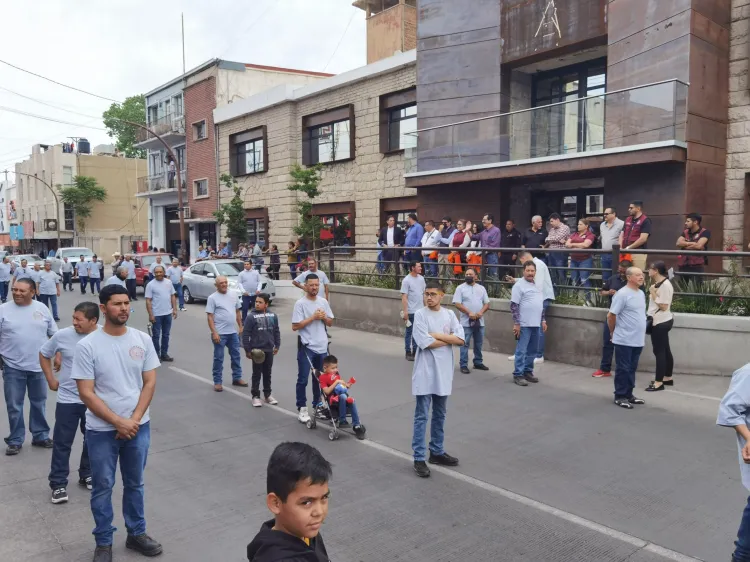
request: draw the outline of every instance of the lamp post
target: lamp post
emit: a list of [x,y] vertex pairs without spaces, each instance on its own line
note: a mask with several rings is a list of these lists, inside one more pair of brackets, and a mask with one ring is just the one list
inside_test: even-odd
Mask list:
[[33,175],[20,172],[16,172],[16,174],[32,178],[42,183],[49,189],[53,196],[55,200],[55,212],[56,216],[57,236],[57,250],[61,249],[60,227],[59,204],[59,199],[58,195],[54,189],[45,181],[41,179],[35,174]]

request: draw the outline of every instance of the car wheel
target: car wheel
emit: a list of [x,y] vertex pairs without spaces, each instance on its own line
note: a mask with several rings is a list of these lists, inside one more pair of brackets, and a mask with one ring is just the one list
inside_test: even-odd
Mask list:
[[184,302],[189,304],[193,304],[195,301],[189,289],[185,286],[183,286],[183,294]]

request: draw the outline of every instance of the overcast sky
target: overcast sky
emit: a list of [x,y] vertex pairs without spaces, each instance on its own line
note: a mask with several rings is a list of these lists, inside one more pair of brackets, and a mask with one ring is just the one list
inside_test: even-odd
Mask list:
[[[338,73],[364,65],[366,61],[365,13],[351,6],[352,0],[133,0],[126,1],[75,0],[36,0],[32,2],[3,2],[0,30],[0,59],[54,80],[116,100],[148,91],[182,73],[180,12],[185,14],[186,67],[190,69],[213,57],[242,62]],[[81,124],[102,127],[100,116],[110,102],[55,85],[0,63],[0,172],[25,158],[35,143],[52,144],[61,142],[70,136],[85,136],[94,145],[111,142],[105,131],[77,126]],[[51,122],[11,113],[8,108],[69,122],[75,125]],[[50,107],[15,94],[21,94],[64,109]]]

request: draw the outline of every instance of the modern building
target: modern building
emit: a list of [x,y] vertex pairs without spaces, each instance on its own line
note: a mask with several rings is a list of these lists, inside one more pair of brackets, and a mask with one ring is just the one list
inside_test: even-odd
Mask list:
[[[416,125],[416,52],[412,50],[379,60],[372,64],[300,87],[284,85],[216,109],[213,113],[218,132],[219,172],[232,175],[243,189],[249,240],[276,245],[284,252],[288,241],[296,239],[293,228],[299,223],[297,202],[304,196],[286,189],[293,182],[289,170],[297,163],[307,166],[323,163],[321,195],[314,199],[312,213],[322,219],[321,241],[341,246],[374,245],[376,232],[386,214],[394,214],[402,224],[417,205],[416,189],[406,188],[404,182],[404,151],[414,146]],[[234,194],[224,187],[220,194],[222,203],[228,201]]]
[[[129,251],[133,241],[145,239],[148,225],[146,210],[135,197],[139,178],[146,169],[146,160],[102,155],[88,154],[88,143],[79,142],[78,151],[69,151],[66,145],[33,145],[30,158],[15,165],[17,195],[7,201],[12,224],[16,215],[15,222],[23,227],[23,235],[19,242],[22,249],[39,253],[57,249],[58,236],[63,247],[86,246],[101,256],[108,257],[116,251]],[[107,201],[94,203],[92,214],[83,225],[77,220],[73,209],[58,200],[57,187],[74,185],[74,178],[79,175],[93,177],[107,192]]]
[[179,197],[177,189],[176,170],[179,166],[186,227],[185,238],[189,248],[189,255],[194,258],[200,241],[205,240],[215,248],[217,241],[215,212],[218,207],[218,181],[213,110],[281,84],[306,84],[331,75],[320,73],[212,59],[146,94],[147,125],[171,147],[176,156],[175,173],[170,172],[168,153],[162,143],[153,135],[145,131],[141,133],[138,146],[148,151],[148,173],[139,180],[138,197],[148,201],[150,227],[149,240],[151,245],[164,248],[176,255],[179,253],[181,237],[178,210]]
[[[700,212],[713,234],[710,247],[720,249],[725,229],[734,233],[740,229],[735,213],[739,205],[725,202],[728,120],[737,123],[731,132],[747,136],[744,122],[750,120],[747,75],[747,8],[744,2],[688,0],[419,0],[417,46],[418,143],[406,177],[406,186],[417,189],[417,206],[422,217],[438,217],[447,213],[476,220],[488,211],[500,219],[513,218],[524,226],[532,215],[559,212],[572,227],[580,216],[601,219],[604,206],[615,206],[622,216],[631,200],[644,200],[645,212],[653,219],[652,247],[673,249],[686,212]],[[732,168],[733,191],[747,193],[745,175],[750,165],[747,153],[729,159]],[[736,19],[731,48],[732,64],[735,92],[729,94],[731,15]]]

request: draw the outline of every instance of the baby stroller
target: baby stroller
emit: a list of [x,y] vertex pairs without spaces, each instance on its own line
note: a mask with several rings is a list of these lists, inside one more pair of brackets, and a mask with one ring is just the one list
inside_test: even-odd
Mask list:
[[[305,354],[311,369],[312,377],[315,381],[312,383],[319,386],[322,401],[320,405],[316,406],[312,416],[306,424],[308,429],[316,429],[318,419],[329,422],[332,427],[328,435],[330,441],[338,440],[340,436],[340,430],[338,424],[339,415],[338,408],[338,397],[334,395],[327,396],[324,392],[319,380],[320,372],[315,369],[308,355]],[[351,413],[347,412],[347,417],[351,417]]]

